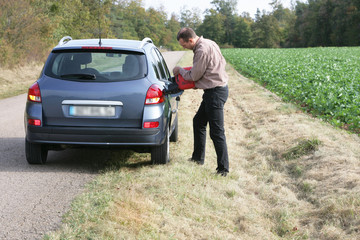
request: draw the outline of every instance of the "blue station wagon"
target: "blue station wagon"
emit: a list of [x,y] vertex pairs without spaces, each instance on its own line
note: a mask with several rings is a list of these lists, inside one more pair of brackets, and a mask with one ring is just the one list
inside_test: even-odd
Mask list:
[[143,41],[114,39],[95,39],[73,40],[69,37],[64,37],[51,52],[37,81],[29,88],[25,114],[25,128],[26,132],[25,147],[27,161],[31,164],[45,164],[49,150],[56,150],[69,147],[104,146],[126,147],[144,150],[151,152],[151,163],[156,164],[166,164],[169,160],[169,141],[177,141],[178,135],[178,108],[181,91],[171,92],[167,90],[173,81],[163,56],[150,39],[146,37]]

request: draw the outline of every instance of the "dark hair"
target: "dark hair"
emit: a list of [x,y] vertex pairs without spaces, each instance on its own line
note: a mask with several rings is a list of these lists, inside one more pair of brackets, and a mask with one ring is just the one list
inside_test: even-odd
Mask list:
[[180,37],[181,38],[186,42],[188,42],[190,38],[196,38],[197,35],[196,35],[195,31],[191,28],[184,28],[180,29],[180,30],[177,35],[177,40],[179,41]]

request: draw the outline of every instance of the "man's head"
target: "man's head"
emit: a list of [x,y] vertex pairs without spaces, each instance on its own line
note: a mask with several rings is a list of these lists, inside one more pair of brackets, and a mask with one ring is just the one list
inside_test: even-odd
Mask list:
[[183,28],[178,32],[177,39],[182,47],[188,49],[193,49],[199,37],[196,34],[193,29],[189,28]]

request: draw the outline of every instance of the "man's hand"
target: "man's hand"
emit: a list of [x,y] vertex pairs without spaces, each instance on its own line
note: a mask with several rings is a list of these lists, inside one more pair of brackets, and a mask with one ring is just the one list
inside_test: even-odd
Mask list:
[[182,67],[176,66],[173,70],[173,72],[174,76],[178,75],[181,68]]

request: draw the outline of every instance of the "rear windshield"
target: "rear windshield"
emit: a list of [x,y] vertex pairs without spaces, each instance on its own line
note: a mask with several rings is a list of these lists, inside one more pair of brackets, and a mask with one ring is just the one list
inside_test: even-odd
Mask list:
[[135,52],[122,52],[114,51],[110,52],[88,51],[68,51],[53,51],[45,70],[46,75],[54,78],[70,80],[93,81],[112,81],[133,80],[145,77],[147,73],[147,66],[145,56],[144,54]]

